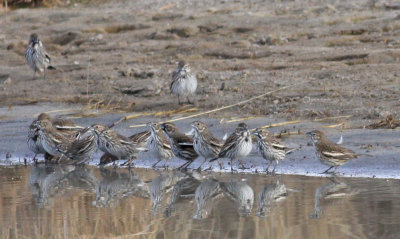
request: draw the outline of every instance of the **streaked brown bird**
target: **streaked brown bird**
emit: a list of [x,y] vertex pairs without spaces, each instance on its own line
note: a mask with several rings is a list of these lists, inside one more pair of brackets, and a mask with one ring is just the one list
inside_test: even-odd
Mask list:
[[189,65],[183,61],[180,61],[177,70],[173,73],[172,77],[172,81],[170,87],[171,93],[177,95],[178,97],[178,103],[181,104],[181,98],[179,97],[186,97],[187,100],[189,104],[192,104],[189,97],[193,95],[194,95],[195,92],[197,88],[197,80],[195,75],[191,73],[191,70]]
[[46,76],[46,69],[57,69],[51,65],[51,60],[37,34],[35,33],[34,33],[30,35],[29,43],[27,48],[25,52],[25,57],[30,67],[34,72],[33,79],[35,78],[36,72],[44,72],[44,80]]
[[[92,160],[94,152],[97,150],[97,141],[94,135],[93,134],[81,139],[79,138],[73,141],[74,142],[62,143],[58,145],[57,146],[57,150],[62,153],[70,159],[76,162],[74,163],[77,164],[82,164],[84,163]],[[89,128],[85,129],[81,132],[82,134],[86,133],[84,132],[83,131],[87,131]]]
[[62,157],[63,154],[57,150],[57,146],[61,144],[68,144],[72,142],[74,140],[73,137],[68,137],[66,136],[54,127],[50,121],[46,119],[38,121],[34,124],[38,127],[39,131],[39,139],[41,143],[44,150],[49,154],[55,157]]
[[214,136],[211,132],[206,124],[200,121],[194,121],[191,125],[194,130],[193,145],[193,146],[195,150],[200,156],[204,157],[204,160],[198,168],[198,170],[200,170],[202,166],[208,159],[212,159],[218,156],[219,153],[223,145],[223,142]]
[[320,162],[326,165],[331,166],[322,173],[328,173],[331,168],[335,167],[333,173],[335,173],[338,167],[344,164],[351,159],[356,158],[360,155],[351,150],[345,148],[340,146],[333,142],[329,141],[323,132],[318,130],[313,131],[306,133],[311,139],[316,151],[316,155]]
[[163,131],[160,124],[156,123],[149,122],[147,125],[151,133],[151,138],[148,142],[148,147],[151,153],[156,157],[158,161],[152,166],[154,168],[157,164],[163,160],[165,161],[165,162],[164,166],[173,156],[174,158],[174,153],[173,153],[168,139],[163,132]]
[[193,147],[193,139],[180,132],[176,125],[172,123],[164,123],[160,125],[169,140],[173,152],[178,158],[188,161],[178,168],[180,169],[182,168],[186,168],[199,156],[196,152]]
[[[144,149],[146,148],[151,135],[149,131],[145,131],[129,136],[129,140],[130,138],[135,144],[136,142],[137,147]],[[118,158],[108,153],[105,153],[101,156],[99,165],[104,165],[115,161],[119,159]],[[123,166],[127,165],[130,166],[132,165],[134,158],[130,159],[132,160],[128,160],[124,163],[121,165]]]
[[[37,154],[45,154],[46,152],[43,147],[39,135],[39,129],[37,125],[39,121],[48,120],[55,129],[66,137],[70,138],[79,131],[84,128],[76,124],[72,121],[67,119],[58,118],[54,118],[49,115],[45,113],[41,113],[36,120],[33,121],[30,126],[27,139],[27,143],[30,150],[35,153],[33,160],[35,163]],[[45,157],[48,158],[48,156]]]
[[243,162],[240,159],[245,157],[251,153],[252,147],[252,139],[250,131],[245,123],[239,123],[234,133],[229,136],[225,142],[218,156],[210,161],[211,162],[220,158],[230,158],[231,171],[233,171],[233,160],[238,160],[242,167],[244,168]]
[[279,162],[280,161],[284,160],[286,154],[290,153],[294,150],[289,148],[284,145],[277,139],[271,135],[269,131],[266,129],[257,128],[253,133],[257,138],[257,148],[260,155],[260,156],[269,161],[269,163],[266,169],[267,173],[270,166],[275,161],[275,165],[272,172],[275,172],[275,169]]
[[127,159],[129,164],[133,162],[136,158],[138,153],[148,149],[141,147],[137,143],[130,139],[115,132],[114,130],[99,124],[95,124],[90,127],[93,131],[97,141],[98,148],[102,151],[110,154],[118,158],[118,163],[122,159]]

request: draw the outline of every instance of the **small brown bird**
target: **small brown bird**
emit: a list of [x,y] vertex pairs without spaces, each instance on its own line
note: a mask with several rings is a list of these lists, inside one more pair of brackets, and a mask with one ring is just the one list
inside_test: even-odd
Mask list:
[[46,119],[35,122],[37,127],[38,127],[39,131],[39,133],[40,141],[44,150],[49,154],[55,157],[61,157],[63,154],[57,150],[57,146],[60,144],[67,144],[71,143],[74,139],[72,137],[68,137],[66,136],[54,127],[50,121]]
[[39,128],[37,127],[38,121],[47,120],[51,123],[53,127],[65,136],[69,138],[73,136],[77,132],[83,129],[83,127],[76,125],[72,120],[58,118],[54,118],[49,115],[45,113],[41,113],[36,120],[33,121],[30,126],[27,139],[27,143],[30,150],[35,153],[33,160],[35,163],[37,154],[47,154],[43,147],[39,135]]
[[275,172],[275,169],[279,162],[280,161],[281,161],[285,158],[286,154],[291,153],[293,150],[280,143],[280,141],[275,138],[271,135],[267,129],[265,129],[257,128],[253,133],[257,138],[257,148],[260,155],[265,159],[269,161],[269,163],[266,169],[266,173],[268,170],[271,164],[275,161],[275,165],[272,172]]
[[138,143],[128,138],[117,133],[112,129],[111,129],[99,124],[95,124],[90,127],[93,131],[97,141],[98,148],[102,151],[110,154],[118,158],[118,162],[122,159],[127,159],[129,163],[133,162],[139,152],[147,150],[146,148],[140,147]]
[[333,174],[338,167],[344,164],[351,159],[356,158],[360,155],[350,150],[342,147],[334,143],[329,141],[323,132],[318,130],[313,130],[315,131],[308,132],[307,135],[310,136],[312,142],[315,147],[316,155],[320,162],[326,165],[331,166],[322,173],[328,173],[331,168],[335,167]]
[[220,158],[230,158],[231,171],[233,171],[233,160],[237,159],[244,169],[244,166],[240,159],[245,157],[251,153],[252,147],[252,139],[250,131],[245,123],[239,123],[234,133],[229,136],[225,142],[218,156],[210,161],[211,162]]
[[178,96],[178,101],[180,105],[181,103],[180,96],[186,97],[189,104],[193,104],[192,103],[189,98],[189,96],[194,95],[195,92],[197,88],[197,80],[195,75],[191,73],[191,71],[190,66],[183,61],[180,61],[177,70],[173,73],[172,77],[172,81],[170,87],[171,93],[172,93]]
[[[97,142],[94,135],[90,135],[82,139],[77,139],[72,142],[64,143],[57,145],[57,150],[62,153],[70,159],[75,161],[75,164],[81,164],[89,161],[93,159],[93,155],[97,148]],[[88,128],[83,130],[84,131],[88,131],[89,127]]]
[[197,153],[203,157],[204,157],[204,160],[198,168],[197,170],[200,170],[203,164],[209,159],[211,159],[217,157],[223,145],[223,142],[214,136],[209,129],[206,124],[200,121],[194,121],[191,125],[194,130],[193,145],[194,148]]
[[164,160],[166,164],[173,156],[174,158],[174,153],[173,153],[168,139],[163,132],[160,124],[156,123],[149,122],[147,125],[151,133],[151,138],[148,142],[148,147],[151,153],[156,157],[158,161],[152,166],[154,168],[160,161]]
[[179,167],[179,169],[182,168],[186,168],[199,156],[196,152],[193,147],[193,139],[180,132],[176,125],[175,125],[171,123],[162,123],[161,127],[169,140],[173,153],[179,158],[187,161],[188,162]]

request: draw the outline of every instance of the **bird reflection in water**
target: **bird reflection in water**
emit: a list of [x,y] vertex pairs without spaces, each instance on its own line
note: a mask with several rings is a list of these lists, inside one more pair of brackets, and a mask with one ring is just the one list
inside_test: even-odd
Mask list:
[[35,198],[37,204],[40,208],[52,206],[55,198],[66,194],[67,191],[73,189],[81,189],[90,192],[94,192],[99,180],[91,173],[93,172],[83,166],[65,165],[38,165],[31,167],[28,183],[32,196]]
[[213,206],[213,200],[217,198],[221,195],[221,191],[219,182],[215,179],[211,178],[204,180],[197,188],[195,192],[195,200],[197,205],[197,209],[193,217],[195,219],[203,219],[207,218],[211,214],[211,210]]
[[132,170],[126,173],[116,172],[113,168],[112,170],[103,168],[101,168],[100,171],[102,179],[98,184],[96,188],[96,201],[93,202],[93,205],[97,207],[114,207],[119,204],[121,200],[130,196],[134,196],[142,198],[149,198],[149,194],[150,196],[148,185]]
[[271,212],[272,207],[277,204],[277,203],[282,201],[285,200],[289,193],[289,191],[285,185],[279,182],[279,180],[275,182],[267,185],[263,187],[263,188],[258,195],[258,203],[257,216],[262,217],[264,217]]
[[175,209],[175,205],[179,200],[184,199],[190,199],[194,198],[196,189],[200,185],[201,181],[200,183],[201,178],[199,174],[195,172],[191,173],[186,173],[187,175],[188,176],[178,181],[173,187],[171,196],[169,204],[166,210],[165,209],[165,214],[168,218]]
[[330,179],[329,177],[330,182],[323,185],[316,189],[315,196],[315,200],[314,211],[308,216],[312,219],[317,219],[321,217],[323,213],[322,206],[321,208],[321,203],[325,202],[330,199],[342,199],[351,197],[359,193],[358,192],[357,190],[353,190],[350,186],[345,183],[341,182],[335,177],[331,177]]
[[250,215],[251,212],[253,207],[254,201],[254,192],[252,188],[244,181],[232,181],[230,182],[222,182],[221,181],[220,186],[225,196],[229,199],[234,202],[237,211],[240,216],[246,216]]

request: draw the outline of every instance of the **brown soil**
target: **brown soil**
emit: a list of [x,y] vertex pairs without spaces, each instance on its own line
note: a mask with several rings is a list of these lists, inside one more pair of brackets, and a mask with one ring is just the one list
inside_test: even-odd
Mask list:
[[[366,0],[344,1],[221,1],[151,0],[147,1],[114,1],[102,4],[72,4],[62,7],[9,10],[1,9],[0,54],[0,106],[6,106],[55,102],[80,104],[88,108],[98,108],[131,112],[154,111],[180,108],[175,97],[169,93],[171,75],[179,59],[184,59],[191,64],[199,81],[197,107],[202,111],[234,103],[285,86],[302,82],[308,83],[281,91],[224,112],[228,114],[259,115],[272,115],[288,119],[301,118],[319,118],[352,114],[354,119],[375,119],[391,114],[397,119],[399,110],[400,7],[394,3]],[[25,62],[24,53],[29,35],[33,32],[38,33],[58,70],[48,72],[46,80],[40,77],[32,81],[33,73]]]

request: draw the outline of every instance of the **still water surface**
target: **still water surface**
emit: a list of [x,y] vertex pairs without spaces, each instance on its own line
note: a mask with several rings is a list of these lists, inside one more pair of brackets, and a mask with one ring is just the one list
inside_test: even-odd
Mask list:
[[173,171],[156,171],[141,169],[100,169],[93,167],[82,167],[55,165],[50,166],[39,165],[30,167],[0,167],[0,238],[8,238],[255,238],[400,238],[400,180],[340,178],[333,179],[299,176],[268,176],[229,174],[198,173]]

